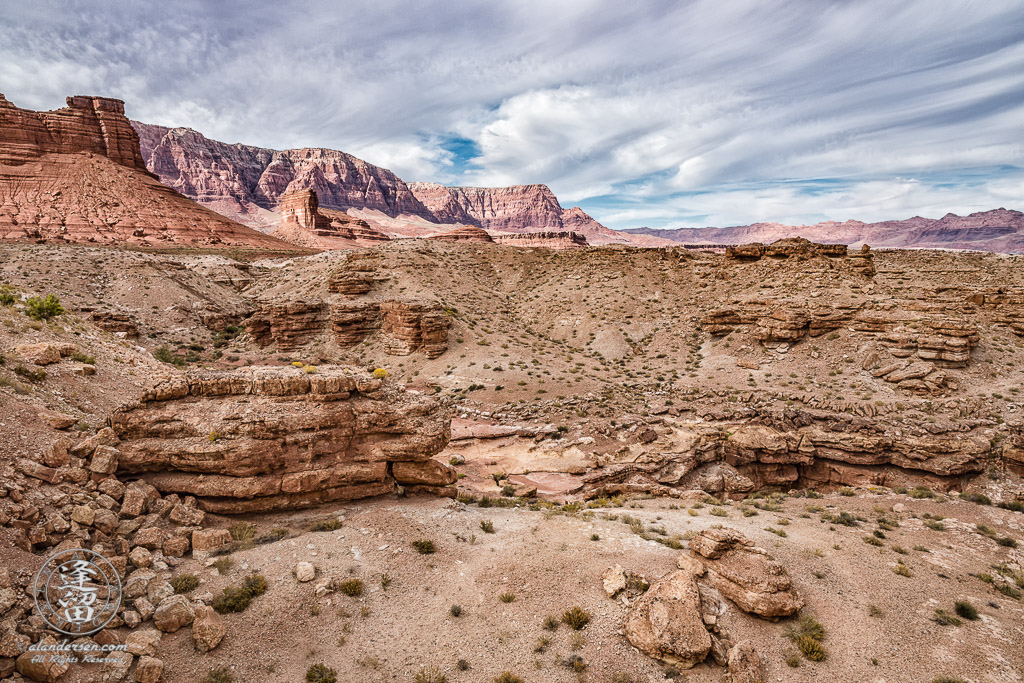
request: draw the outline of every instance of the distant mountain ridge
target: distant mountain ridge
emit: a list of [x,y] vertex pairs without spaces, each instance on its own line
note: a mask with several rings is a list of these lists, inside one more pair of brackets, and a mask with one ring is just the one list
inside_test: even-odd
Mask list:
[[830,221],[809,225],[794,226],[775,223],[757,223],[746,226],[666,229],[637,228],[626,232],[662,238],[685,244],[736,244],[754,242],[768,243],[784,237],[802,237],[817,242],[843,243],[855,246],[866,243],[873,247],[928,248],[979,250],[1006,253],[1024,253],[1024,212],[1000,208],[961,216],[949,212],[939,220],[917,216],[902,220],[891,220],[872,223],[851,220],[840,222]]
[[[405,231],[414,234],[434,233],[446,226],[469,225],[497,232],[573,231],[585,235],[590,243],[657,244],[663,241],[607,229],[578,207],[564,209],[546,184],[522,185],[499,188],[449,187],[435,183],[407,183],[392,172],[340,151],[322,148],[279,150],[215,141],[189,128],[171,128],[131,121],[139,135],[146,167],[171,188],[229,217],[265,231],[272,231],[279,221],[274,213],[286,193],[307,189],[316,191],[321,207],[349,212],[374,212],[390,219],[411,219]],[[394,226],[395,221],[386,221],[378,227]],[[372,223],[373,216],[361,215]]]

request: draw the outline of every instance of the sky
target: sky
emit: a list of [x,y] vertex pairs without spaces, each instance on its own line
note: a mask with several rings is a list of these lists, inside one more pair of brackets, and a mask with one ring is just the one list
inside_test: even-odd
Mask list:
[[480,186],[546,183],[566,206],[578,205],[610,228],[727,226],[767,220],[795,224],[854,218],[867,221],[972,212],[1002,207],[1024,210],[1024,2],[1018,0],[955,1],[951,0],[662,1],[544,0],[274,1],[0,1],[0,89],[13,104],[30,109],[57,109],[71,93],[123,98],[129,117],[149,123],[193,128],[214,139],[280,149],[303,146],[336,148],[392,170],[405,180]]

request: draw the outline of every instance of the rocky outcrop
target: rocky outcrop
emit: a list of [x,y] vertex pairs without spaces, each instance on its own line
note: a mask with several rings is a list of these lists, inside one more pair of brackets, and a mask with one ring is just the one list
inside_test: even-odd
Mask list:
[[1001,208],[962,216],[950,213],[936,220],[918,216],[903,220],[893,220],[869,223],[853,220],[841,222],[829,221],[811,225],[787,225],[776,223],[756,223],[751,225],[722,228],[688,228],[664,230],[644,228],[629,232],[658,237],[693,245],[701,243],[738,245],[753,242],[769,243],[780,238],[799,237],[814,241],[837,241],[849,244],[868,243],[877,247],[900,247],[986,250],[1007,253],[1024,253],[1024,212]]
[[546,231],[542,232],[532,232],[497,234],[493,235],[494,241],[500,244],[519,247],[535,247],[557,249],[575,248],[589,246],[586,237],[578,233],[568,232]]
[[533,228],[550,228],[561,229],[563,210],[556,197],[546,185],[522,185],[499,188],[459,187],[445,187],[429,183],[411,183],[410,188],[416,196],[434,205],[442,214],[436,218],[441,222],[451,223],[470,222],[485,229],[504,231],[521,231]]
[[428,239],[443,241],[462,242],[493,243],[493,238],[484,230],[478,227],[467,225],[463,225],[451,231],[434,235],[428,236]]
[[684,669],[691,668],[705,659],[712,647],[712,640],[701,617],[701,600],[695,575],[687,571],[678,569],[655,582],[632,606],[624,624],[625,635],[631,644],[647,655]]
[[340,211],[320,210],[316,192],[310,188],[286,193],[282,196],[279,208],[282,222],[274,234],[292,243],[313,248],[350,248],[389,240],[388,236],[372,228],[364,221],[352,217]]
[[0,94],[0,239],[43,240],[108,244],[125,243],[167,247],[182,244],[209,246],[244,246],[264,249],[295,250],[291,245],[240,225],[200,206],[162,185],[145,167],[138,138],[124,114],[123,101],[106,98],[78,96],[68,98],[68,108],[47,112],[36,112],[15,107]]
[[789,616],[799,611],[804,604],[793,589],[791,581],[784,567],[776,561],[769,558],[765,550],[757,547],[738,531],[727,528],[716,529],[712,528],[698,533],[690,542],[690,553],[704,568],[706,581],[745,612],[772,619]]
[[843,244],[819,244],[800,238],[784,238],[767,245],[758,243],[731,246],[726,249],[726,258],[748,261],[756,261],[766,257],[778,259],[793,258],[803,259],[818,256],[823,256],[836,258],[847,256],[847,246]]
[[[425,464],[449,442],[450,418],[434,399],[410,394],[377,379],[339,367],[321,367],[312,375],[298,368],[250,368],[231,372],[197,372],[166,378],[149,389],[137,403],[118,408],[108,420],[116,440],[118,474],[141,478],[161,491],[195,496],[203,509],[223,514],[308,507],[331,501],[353,499],[390,492],[396,484],[392,469],[398,463]],[[452,475],[446,466],[437,463],[416,468],[417,482],[443,487],[452,481]]]
[[124,114],[124,101],[112,98],[81,96],[67,97],[67,108],[46,112],[38,112],[17,108],[0,93],[0,164],[18,165],[47,154],[88,153],[104,156],[117,164],[138,170],[146,170],[139,147],[138,138]]
[[741,495],[764,487],[893,486],[926,483],[939,486],[955,484],[959,478],[980,473],[999,452],[989,431],[912,435],[901,430],[825,410],[750,413],[745,422],[695,423],[674,427],[669,433],[634,452],[621,455],[630,461],[623,463],[615,453],[597,458],[597,467],[582,478],[586,497],[625,493],[653,492],[671,495],[673,491],[698,489],[714,493]]
[[398,300],[335,302],[266,301],[258,304],[256,311],[246,322],[246,328],[260,347],[275,345],[282,350],[296,350],[329,330],[338,346],[348,348],[361,342],[375,332],[384,351],[390,355],[403,356],[422,351],[429,358],[436,358],[446,351],[451,320],[437,302]]

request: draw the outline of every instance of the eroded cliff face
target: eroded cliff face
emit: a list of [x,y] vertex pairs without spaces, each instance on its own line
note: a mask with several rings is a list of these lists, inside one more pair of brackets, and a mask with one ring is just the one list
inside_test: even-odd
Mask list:
[[138,137],[124,114],[123,101],[106,98],[78,96],[68,98],[66,108],[49,112],[38,112],[17,108],[0,95],[0,239],[45,240],[104,243],[125,243],[166,246],[183,243],[206,246],[242,246],[292,250],[291,245],[252,230],[200,206],[163,185],[145,168]]
[[321,206],[339,210],[362,209],[380,212],[388,216],[411,215],[433,221],[433,215],[416,198],[405,183],[391,172],[340,151],[318,148],[306,148],[280,151],[239,144],[228,144],[212,140],[189,128],[166,128],[132,121],[145,146],[146,165],[167,185],[213,209],[263,229],[273,229],[277,220],[265,213],[276,209],[287,192],[310,189],[316,192]]
[[450,417],[435,399],[411,394],[363,373],[336,366],[324,366],[311,373],[295,367],[253,367],[227,372],[195,372],[158,381],[136,403],[118,408],[109,419],[120,475],[142,478],[162,492],[195,495],[202,509],[223,514],[309,507],[331,501],[355,499],[393,491],[397,483],[442,488],[455,481],[452,470],[430,458],[444,448],[450,436]]
[[[339,151],[319,148],[280,151],[211,140],[193,130],[131,122],[140,135],[146,166],[169,186],[211,208],[261,230],[272,231],[278,222],[274,214],[289,193],[310,189],[317,194],[321,210],[377,212],[391,218],[408,217],[446,226],[472,226],[489,230],[512,232],[570,231],[580,233],[594,243],[633,243],[651,245],[668,241],[616,232],[602,225],[577,207],[564,210],[548,186],[539,184],[496,188],[448,187],[435,183],[406,183],[389,171]],[[433,232],[425,227],[423,234]]]

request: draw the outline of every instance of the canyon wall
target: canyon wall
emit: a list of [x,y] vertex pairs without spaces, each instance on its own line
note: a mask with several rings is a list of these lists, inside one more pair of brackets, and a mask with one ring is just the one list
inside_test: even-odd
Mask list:
[[252,367],[228,372],[192,372],[158,381],[135,403],[120,408],[109,417],[118,475],[142,479],[162,492],[196,496],[202,509],[223,514],[309,507],[331,501],[348,500],[387,493],[402,483],[440,490],[455,481],[452,470],[430,458],[444,448],[450,438],[450,418],[433,398],[413,395],[369,375],[338,367],[319,367],[314,374],[299,368]]
[[124,114],[124,104],[118,99],[78,96],[67,98],[68,107],[44,113],[17,108],[0,94],[0,239],[32,240],[168,246],[183,244],[206,246],[240,246],[293,251],[295,247],[230,220],[199,205],[161,184],[145,167],[138,137]]

